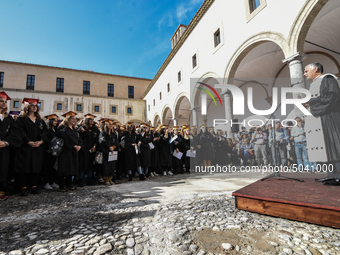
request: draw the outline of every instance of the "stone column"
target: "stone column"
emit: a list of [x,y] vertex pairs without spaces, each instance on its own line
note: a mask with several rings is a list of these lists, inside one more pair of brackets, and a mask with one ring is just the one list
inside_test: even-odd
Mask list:
[[193,126],[197,126],[197,128],[199,128],[198,125],[198,116],[197,112],[198,108],[196,107],[191,110],[192,112],[192,124]]
[[[305,80],[303,75],[304,71],[303,61],[307,56],[308,55],[299,52],[281,61],[284,63],[288,63],[289,68],[290,72],[290,76],[291,80],[290,79],[291,84],[297,84],[292,87],[299,88],[306,88],[306,85]],[[302,117],[304,115],[303,114],[299,109],[295,107],[295,110],[296,116]],[[304,95],[300,95],[299,93],[295,93],[294,92],[293,97],[294,98],[304,97]],[[288,83],[287,86],[289,85]]]
[[233,118],[232,106],[232,102],[231,93],[228,89],[228,91],[222,91],[222,95],[224,96],[224,100],[225,114],[225,119],[229,122],[225,125],[227,126],[226,130],[227,132],[227,136],[228,138],[232,138],[231,126],[230,123]]
[[174,126],[178,126],[178,118],[173,118]]

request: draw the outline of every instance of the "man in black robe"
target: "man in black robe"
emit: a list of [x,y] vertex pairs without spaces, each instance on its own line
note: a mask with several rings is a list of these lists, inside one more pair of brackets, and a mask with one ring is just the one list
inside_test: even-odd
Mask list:
[[[340,185],[340,103],[340,96],[339,85],[335,77],[329,74],[323,75],[323,66],[319,63],[313,63],[306,66],[304,73],[304,75],[308,80],[312,80],[313,82],[310,89],[312,96],[309,102],[305,106],[310,107],[310,111],[314,117],[312,124],[308,127],[306,122],[307,148],[309,149],[308,153],[311,155],[316,152],[315,156],[322,154],[322,151],[325,150],[325,158],[320,160],[324,164],[326,164],[329,171],[326,178],[316,179],[316,181],[321,181],[325,184],[330,185]],[[314,146],[308,146],[308,142],[315,143],[316,140],[318,144]],[[320,129],[319,130],[317,120],[321,121]],[[308,135],[312,134],[313,132],[312,139],[308,140]],[[310,157],[310,161],[315,162],[312,157]],[[333,165],[333,169],[329,168],[331,163]],[[311,116],[307,116],[306,121],[309,117]]]
[[[16,123],[11,116],[7,114],[6,109],[7,111],[7,100],[11,100],[5,92],[0,92],[0,186],[7,180],[11,157],[10,158],[11,148],[16,148],[20,147],[21,143],[21,135],[18,127]],[[0,191],[0,200],[8,199],[4,194],[4,192]],[[0,190],[3,190],[2,187],[0,187]]]

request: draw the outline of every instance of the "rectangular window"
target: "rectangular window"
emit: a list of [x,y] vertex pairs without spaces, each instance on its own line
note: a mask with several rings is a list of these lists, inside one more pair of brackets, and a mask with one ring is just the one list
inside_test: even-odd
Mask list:
[[83,81],[83,94],[88,95],[90,95],[90,81]]
[[0,88],[3,88],[4,74],[4,72],[0,72]]
[[34,90],[35,80],[35,75],[27,75],[27,82],[26,89],[29,90]]
[[76,108],[78,112],[82,111],[82,105],[81,104],[77,104]]
[[128,98],[134,98],[134,86],[128,86]]
[[148,105],[148,111],[150,111],[150,105]]
[[114,97],[114,84],[108,84],[108,97]]
[[260,6],[261,2],[260,0],[249,0],[250,2],[250,12],[256,11],[254,10],[256,9]]
[[94,109],[95,112],[99,112],[99,106],[95,106]]
[[37,105],[39,109],[40,111],[41,109],[41,102],[38,102]]
[[181,80],[181,71],[179,71],[178,74],[178,82],[182,81]]
[[62,110],[62,103],[57,103],[57,110],[60,111]]
[[112,113],[116,113],[116,106],[112,106],[111,111]]
[[216,47],[221,43],[220,30],[219,28],[214,34],[214,39],[215,47]]
[[56,92],[60,92],[63,93],[64,91],[64,78],[57,78],[56,83]]
[[160,100],[162,100],[162,92],[160,92]]
[[167,86],[167,92],[170,92],[170,83],[168,83]]
[[132,108],[130,107],[127,108],[127,113],[130,114],[132,114]]
[[153,99],[153,106],[155,106],[155,99]]
[[19,101],[14,101],[13,104],[13,108],[19,108]]
[[192,58],[192,66],[194,69],[197,65],[197,62],[196,53]]

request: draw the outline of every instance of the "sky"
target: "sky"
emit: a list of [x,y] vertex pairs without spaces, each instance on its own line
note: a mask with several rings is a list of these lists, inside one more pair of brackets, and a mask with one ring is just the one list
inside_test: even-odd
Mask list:
[[171,38],[179,24],[188,25],[203,2],[203,0],[104,0],[97,1],[91,0],[2,0],[0,12],[0,29],[1,33],[0,46],[0,59],[4,60],[84,70],[91,70],[97,72],[145,78],[152,79],[171,51]]

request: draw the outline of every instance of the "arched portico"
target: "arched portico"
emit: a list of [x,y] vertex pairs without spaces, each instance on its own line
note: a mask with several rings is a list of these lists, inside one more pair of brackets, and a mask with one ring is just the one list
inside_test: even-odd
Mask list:
[[161,124],[161,120],[158,113],[156,113],[153,118],[153,126],[156,127],[159,125],[157,124]]
[[169,105],[168,105],[164,106],[164,107],[162,111],[162,124],[169,125],[173,125],[173,114],[171,109]]
[[187,94],[183,92],[178,95],[175,101],[173,109],[174,108],[175,109],[174,120],[174,125],[180,125],[178,126],[185,125],[189,125],[190,123],[191,107],[189,98]]

